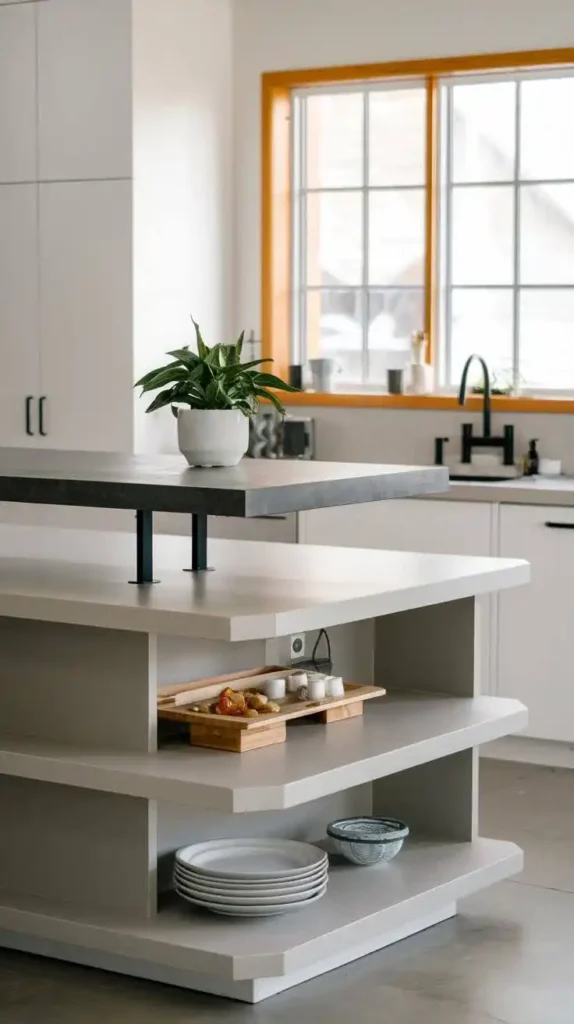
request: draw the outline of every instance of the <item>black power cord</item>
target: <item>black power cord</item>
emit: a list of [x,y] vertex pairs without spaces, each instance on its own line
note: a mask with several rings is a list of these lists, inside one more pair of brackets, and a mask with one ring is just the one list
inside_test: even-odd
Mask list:
[[316,671],[319,671],[319,667],[316,659],[321,640],[324,638],[327,646],[327,659],[332,665],[331,646],[330,639],[326,629],[322,628],[319,632],[312,651],[311,660]]

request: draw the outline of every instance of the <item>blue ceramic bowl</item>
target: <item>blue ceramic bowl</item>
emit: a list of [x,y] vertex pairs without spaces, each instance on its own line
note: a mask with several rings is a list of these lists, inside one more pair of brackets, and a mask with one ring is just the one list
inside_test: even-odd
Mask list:
[[369,866],[382,861],[390,861],[399,853],[409,833],[409,828],[401,821],[389,818],[368,817],[364,816],[338,820],[328,825],[327,834],[333,841],[337,851],[352,863],[362,866]]

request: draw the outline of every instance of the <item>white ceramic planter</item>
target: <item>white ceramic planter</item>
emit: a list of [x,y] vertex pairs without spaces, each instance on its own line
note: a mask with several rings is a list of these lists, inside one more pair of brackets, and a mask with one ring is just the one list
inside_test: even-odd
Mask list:
[[212,410],[178,409],[178,440],[180,449],[190,466],[214,467],[219,466],[233,466],[238,463],[247,450],[249,441],[249,419],[238,410]]

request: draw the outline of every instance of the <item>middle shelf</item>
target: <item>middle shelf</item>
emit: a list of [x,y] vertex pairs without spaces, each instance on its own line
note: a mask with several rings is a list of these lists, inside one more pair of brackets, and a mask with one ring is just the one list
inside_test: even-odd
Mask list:
[[383,701],[371,703],[362,717],[326,727],[309,722],[294,723],[287,743],[242,755],[178,745],[144,755],[104,749],[86,749],[39,740],[0,735],[0,774],[232,813],[277,810],[293,807],[485,743],[525,727],[528,712],[518,700],[492,697],[459,698],[425,693],[389,693]]

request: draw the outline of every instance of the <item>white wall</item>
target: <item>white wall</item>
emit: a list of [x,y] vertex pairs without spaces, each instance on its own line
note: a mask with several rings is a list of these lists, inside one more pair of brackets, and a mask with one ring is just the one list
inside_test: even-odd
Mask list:
[[[571,0],[443,0],[404,0],[400,3],[385,0],[236,0],[235,15],[235,284],[236,322],[260,331],[260,76],[262,72],[300,67],[310,67],[566,46],[574,43],[574,24]],[[457,436],[462,416],[456,413],[375,411],[371,410],[308,409],[299,411],[317,417],[319,458],[348,458],[390,461],[432,459],[432,437],[441,433]],[[574,421],[570,416],[515,416],[520,452],[527,437],[541,437],[541,451],[568,460],[570,470],[574,472]],[[503,421],[496,416],[495,427]]]
[[[200,323],[206,340],[221,341],[232,330],[232,146],[233,0],[133,0],[134,188],[134,268],[135,372],[137,376],[163,361],[165,351],[192,342],[191,312]],[[170,410],[145,417],[142,403],[138,403],[136,415],[136,451],[176,451],[175,425]]]

